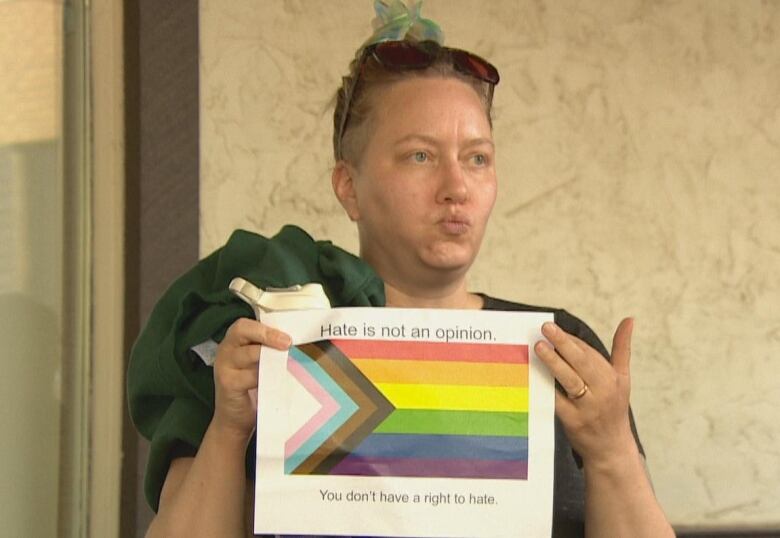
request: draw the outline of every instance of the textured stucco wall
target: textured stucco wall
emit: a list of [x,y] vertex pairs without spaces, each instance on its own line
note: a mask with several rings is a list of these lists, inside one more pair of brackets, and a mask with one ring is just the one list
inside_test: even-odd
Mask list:
[[[608,344],[620,316],[636,315],[632,398],[659,498],[676,525],[780,524],[780,384],[777,373],[780,366],[780,2],[769,0],[567,0],[427,0],[424,11],[442,25],[450,43],[489,57],[502,71],[495,107],[500,195],[481,257],[472,274],[472,288],[521,301],[564,306],[587,320]],[[370,33],[371,2],[201,0],[202,252],[213,250],[238,226],[270,234],[289,221],[355,250],[355,232],[330,192],[332,95],[356,47]]]

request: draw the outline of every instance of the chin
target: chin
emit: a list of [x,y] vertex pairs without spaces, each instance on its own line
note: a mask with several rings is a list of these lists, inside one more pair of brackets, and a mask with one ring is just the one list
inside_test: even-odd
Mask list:
[[472,264],[475,258],[475,252],[471,249],[457,248],[459,249],[448,249],[443,252],[438,252],[428,253],[428,255],[423,257],[423,261],[430,267],[442,271],[460,271],[465,272]]

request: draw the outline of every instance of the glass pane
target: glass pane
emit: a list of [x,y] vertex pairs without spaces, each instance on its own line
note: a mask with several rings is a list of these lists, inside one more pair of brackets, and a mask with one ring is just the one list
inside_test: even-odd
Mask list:
[[0,174],[0,346],[4,372],[0,379],[0,472],[0,519],[3,523],[3,534],[9,536],[57,536],[58,515],[60,432],[60,369],[62,364],[63,258],[63,180],[60,155],[62,104],[62,4],[55,2],[1,2],[0,7]]

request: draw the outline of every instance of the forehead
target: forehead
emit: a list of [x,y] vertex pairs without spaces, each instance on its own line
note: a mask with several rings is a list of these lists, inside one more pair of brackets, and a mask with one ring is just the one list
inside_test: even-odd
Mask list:
[[433,132],[456,129],[460,132],[469,133],[482,137],[489,136],[491,129],[484,103],[474,88],[465,82],[453,77],[423,76],[411,76],[377,89],[372,97],[372,126],[375,131],[385,133],[405,134],[410,131]]

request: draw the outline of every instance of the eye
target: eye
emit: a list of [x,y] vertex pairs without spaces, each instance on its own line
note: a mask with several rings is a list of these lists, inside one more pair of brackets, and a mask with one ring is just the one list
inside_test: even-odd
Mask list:
[[472,157],[472,159],[473,163],[478,166],[485,166],[487,165],[489,161],[487,155],[480,153],[476,154]]
[[429,160],[429,156],[427,152],[423,151],[415,151],[412,155],[412,159],[417,163],[424,163],[428,161]]

